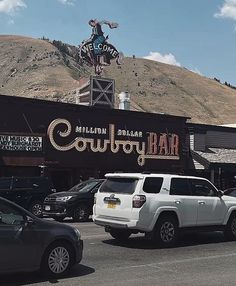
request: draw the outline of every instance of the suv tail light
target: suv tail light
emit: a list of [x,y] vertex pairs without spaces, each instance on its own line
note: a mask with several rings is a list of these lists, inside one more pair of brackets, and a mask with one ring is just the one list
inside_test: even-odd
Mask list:
[[133,208],[141,208],[142,206],[146,201],[146,196],[144,195],[136,195],[133,197],[132,206],[133,204]]

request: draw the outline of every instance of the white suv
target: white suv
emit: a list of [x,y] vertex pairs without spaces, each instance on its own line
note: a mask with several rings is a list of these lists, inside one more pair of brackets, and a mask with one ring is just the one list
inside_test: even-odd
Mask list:
[[204,178],[189,176],[182,176],[170,174],[125,173],[106,174],[106,180],[102,185],[95,197],[93,212],[93,220],[98,225],[104,226],[106,231],[110,233],[113,237],[119,240],[127,239],[133,233],[143,232],[149,238],[158,242],[164,246],[172,246],[176,240],[180,229],[222,230],[229,239],[236,239],[236,198],[223,195],[212,183]]

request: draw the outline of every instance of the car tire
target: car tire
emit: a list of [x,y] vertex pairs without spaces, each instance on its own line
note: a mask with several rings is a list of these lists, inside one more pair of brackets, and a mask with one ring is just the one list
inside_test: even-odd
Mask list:
[[123,230],[111,229],[109,232],[112,237],[119,241],[124,241],[128,240],[131,234],[132,233],[128,230]]
[[77,206],[76,206],[74,210],[73,219],[76,222],[84,222],[89,220],[89,216],[90,214],[88,206],[85,204],[81,204]]
[[177,219],[173,216],[163,216],[159,218],[155,227],[154,232],[153,240],[159,245],[166,248],[173,247],[176,243],[178,235],[178,223]]
[[38,217],[42,217],[43,215],[42,213],[43,209],[42,202],[40,201],[33,201],[30,206],[29,209],[29,211],[33,214]]
[[69,272],[75,261],[74,256],[72,249],[72,248],[69,243],[63,242],[56,242],[49,246],[45,252],[44,256],[43,257],[41,265],[41,269],[44,275],[55,278],[59,278],[62,277]]
[[233,214],[228,221],[227,225],[226,226],[226,230],[225,228],[224,234],[227,239],[233,241],[231,240],[236,240],[236,214]]

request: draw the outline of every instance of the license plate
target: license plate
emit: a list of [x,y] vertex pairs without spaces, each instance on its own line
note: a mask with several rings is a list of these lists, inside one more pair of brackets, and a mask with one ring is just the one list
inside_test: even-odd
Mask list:
[[107,208],[110,208],[115,209],[116,207],[116,203],[114,202],[108,202]]
[[45,208],[46,211],[50,211],[51,207],[46,205]]

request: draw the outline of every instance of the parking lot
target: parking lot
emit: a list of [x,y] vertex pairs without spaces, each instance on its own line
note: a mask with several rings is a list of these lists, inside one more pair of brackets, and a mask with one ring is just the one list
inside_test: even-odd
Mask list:
[[101,285],[105,286],[114,285],[159,285],[163,286],[178,285],[234,285],[236,278],[235,268],[236,260],[236,242],[226,242],[222,233],[215,233],[185,234],[175,248],[169,249],[159,249],[145,240],[143,236],[131,236],[130,240],[126,243],[121,244],[117,242],[104,232],[103,228],[96,226],[93,222],[81,223],[74,223],[69,220],[65,222],[73,225],[80,229],[84,242],[84,254],[81,264],[75,267],[72,271],[69,276],[58,280],[49,280],[41,276],[40,273],[31,273],[0,276],[0,285],[6,286],[13,285],[33,285],[41,286],[55,284],[59,286],[68,285],[84,285],[82,286]]

